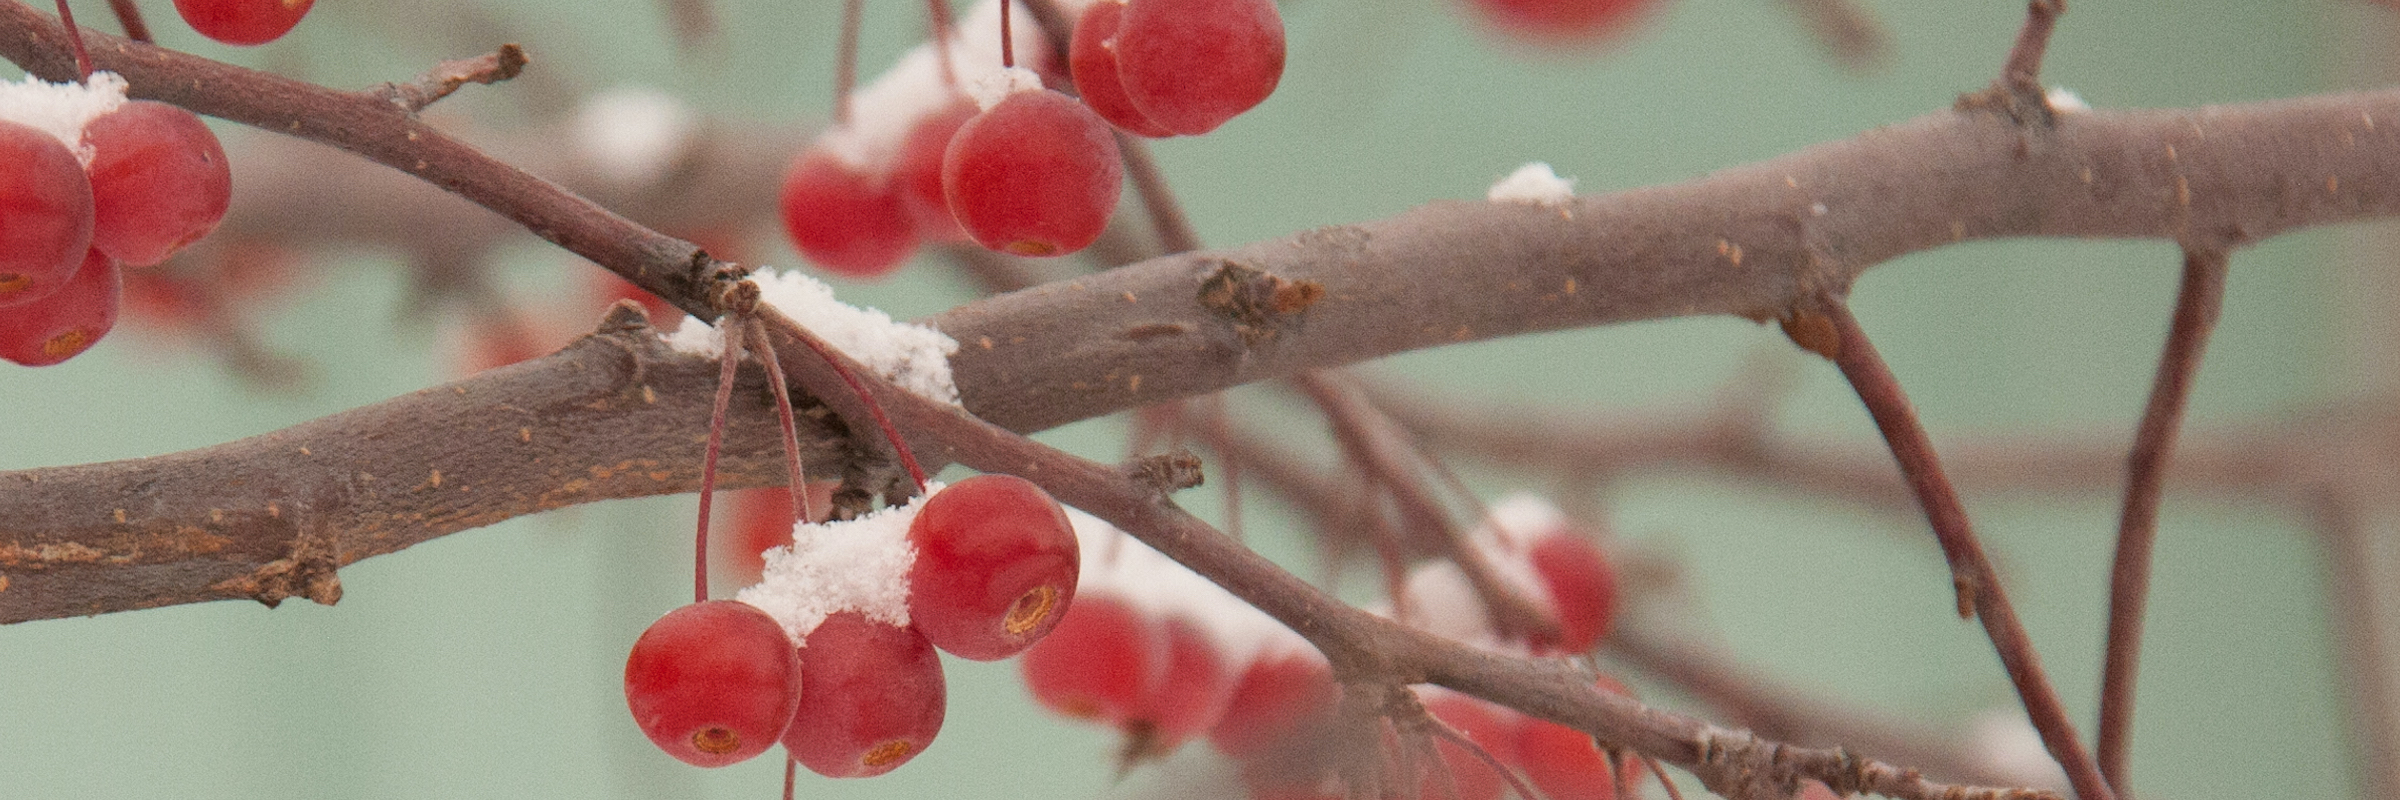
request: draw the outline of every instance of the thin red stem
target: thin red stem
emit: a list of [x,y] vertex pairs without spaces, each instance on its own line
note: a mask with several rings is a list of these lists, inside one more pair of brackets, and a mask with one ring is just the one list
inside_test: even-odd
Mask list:
[[1468,736],[1427,713],[1428,728],[1435,735],[1465,750],[1505,780],[1519,798],[1541,797],[1517,773]]
[[56,6],[63,27],[67,33],[70,40],[81,80],[87,82],[94,71],[94,64],[85,44],[80,27],[75,22],[67,0],[56,0]]
[[935,55],[945,85],[955,90],[963,91],[953,62],[950,44],[953,25],[947,0],[926,0],[927,16]]
[[145,23],[139,8],[133,0],[110,0],[111,7],[128,39],[147,44],[153,43],[153,38]]
[[2113,800],[2114,796],[2081,742],[1996,574],[1973,531],[1954,488],[1941,467],[1930,440],[1899,383],[1840,298],[1823,297],[1823,313],[1835,336],[1832,358],[1872,416],[1926,516],[1950,566],[1959,614],[1980,619],[2036,730],[2082,800]]
[[1684,800],[1676,785],[1656,759],[1645,755],[1642,759],[1656,777],[1670,800]]
[[838,46],[835,81],[835,107],[834,118],[837,126],[846,126],[851,118],[851,96],[856,83],[859,42],[863,25],[863,0],[845,0]]
[[762,316],[781,319],[783,324],[800,335],[795,336],[838,376],[861,402],[892,446],[919,493],[924,493],[928,478],[921,465],[883,407],[866,385],[827,344],[781,312],[762,304],[757,310]]
[[2229,257],[2224,251],[2187,248],[2178,299],[2146,408],[2130,452],[2110,588],[2110,602],[2096,748],[2099,768],[2113,790],[2122,795],[2128,791],[2135,689],[2149,578],[2164,480],[2201,358],[2222,306]]
[[1000,17],[1000,39],[1002,62],[1003,68],[1014,67],[1013,40],[1011,17],[1010,0],[999,0],[1001,12]]
[[[710,529],[713,492],[732,390],[740,357],[739,339],[732,330],[721,330],[725,343],[721,355],[720,381],[714,398],[710,427],[705,449],[696,527],[694,573],[695,603],[709,600],[708,579],[708,538]],[[728,321],[726,326],[733,327],[740,323]]]
[[791,505],[796,514],[795,522],[815,519],[806,488],[806,479],[798,439],[796,422],[787,382],[771,340],[762,325],[745,324],[746,338],[751,348],[760,354],[760,359],[768,373],[783,434],[783,443],[787,458],[788,486],[791,497]]

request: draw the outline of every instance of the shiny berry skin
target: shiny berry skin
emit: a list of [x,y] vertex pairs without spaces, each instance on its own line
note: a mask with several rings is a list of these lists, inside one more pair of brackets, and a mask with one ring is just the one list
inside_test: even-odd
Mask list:
[[1026,652],[1019,665],[1027,688],[1038,703],[1065,716],[1114,724],[1126,719],[1142,700],[1151,676],[1163,655],[1150,622],[1123,598],[1111,593],[1085,593],[1069,606],[1055,629]]
[[1128,0],[1114,42],[1119,75],[1126,96],[1143,115],[1163,128],[1184,135],[1206,134],[1269,97],[1279,82],[1285,60],[1285,30],[1273,0]]
[[939,659],[932,645],[913,627],[903,627],[872,620],[852,610],[831,614],[804,638],[801,704],[782,740],[794,759],[817,774],[836,778],[869,777],[889,772],[924,751],[939,732],[946,712],[946,686]]
[[910,572],[910,619],[937,648],[963,658],[982,661],[1004,659],[1026,649],[1057,626],[1074,597],[1080,562],[1078,543],[1065,512],[1043,489],[1029,481],[1010,475],[980,475],[960,481],[927,499],[910,526],[907,537],[918,553]]
[[0,120],[0,309],[35,302],[64,286],[84,262],[91,242],[94,220],[92,188],[77,157],[56,137],[27,125]]
[[87,124],[82,141],[93,148],[94,158],[88,169],[96,207],[92,245],[131,266],[152,266],[214,230],[230,204],[231,177],[225,153],[216,137],[196,115],[171,105],[150,101],[131,101]]
[[93,248],[67,282],[37,301],[0,311],[0,358],[25,366],[45,366],[60,363],[87,350],[112,328],[119,312],[123,280],[118,263]]
[[975,241],[988,249],[1026,256],[1062,256],[1085,248],[1100,235],[1116,205],[1122,185],[1122,167],[1112,129],[1086,106],[1053,90],[1029,90],[1012,94],[968,121],[952,140],[945,155],[943,172],[944,192],[954,217]]
[[719,600],[690,604],[672,611],[646,629],[629,653],[624,674],[628,707],[643,732],[667,754],[698,767],[720,767],[743,761],[768,749],[783,735],[800,703],[802,660],[779,624],[763,611],[739,601]]
[[1125,7],[1123,0],[1102,0],[1087,7],[1078,19],[1070,41],[1069,64],[1073,81],[1081,98],[1099,116],[1119,128],[1143,136],[1157,138],[1172,136],[1174,132],[1160,125],[1141,112],[1126,95],[1119,73],[1114,40],[1118,32]]
[[278,39],[294,27],[313,5],[314,0],[175,0],[174,5],[183,19],[197,31],[212,40],[231,45],[259,45]]
[[1559,638],[1536,637],[1534,644],[1567,652],[1585,652],[1595,646],[1611,626],[1617,606],[1616,578],[1613,569],[1599,549],[1588,541],[1570,532],[1560,531],[1540,537],[1530,548],[1528,559],[1554,606],[1559,624]]
[[828,150],[811,147],[797,159],[786,174],[779,199],[783,226],[800,252],[812,262],[833,273],[854,278],[877,278],[899,267],[913,255],[918,243],[915,227],[896,186],[884,176],[871,175],[845,162]]

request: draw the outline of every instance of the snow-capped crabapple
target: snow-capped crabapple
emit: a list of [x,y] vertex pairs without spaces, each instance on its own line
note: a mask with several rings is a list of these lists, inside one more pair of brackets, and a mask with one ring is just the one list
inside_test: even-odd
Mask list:
[[948,205],[958,222],[978,244],[993,250],[1028,256],[1062,256],[1081,250],[1099,237],[1115,207],[1122,187],[1122,163],[1111,127],[1083,104],[1049,89],[1029,89],[1011,94],[967,121],[952,139],[944,157],[943,180]]
[[66,282],[41,300],[0,311],[0,357],[23,366],[46,366],[60,363],[85,351],[111,330],[118,316],[123,282],[120,268],[114,260],[92,248]]
[[1101,0],[1087,7],[1078,19],[1070,40],[1069,67],[1078,95],[1099,116],[1119,128],[1138,135],[1155,138],[1174,136],[1174,132],[1150,119],[1127,97],[1120,75],[1115,42],[1125,7],[1125,0]]
[[907,537],[918,553],[909,571],[911,620],[937,648],[963,658],[986,661],[1001,659],[1021,652],[1055,628],[1074,598],[1080,561],[1078,543],[1066,514],[1044,489],[1016,476],[993,474],[967,478],[929,497],[910,524]]
[[870,619],[856,611],[840,611],[828,616],[804,638],[801,703],[781,741],[796,761],[818,774],[834,778],[869,777],[889,772],[924,752],[938,733],[946,713],[946,684],[936,651],[919,630]]
[[668,613],[645,630],[628,655],[625,671],[625,690],[629,710],[644,733],[667,754],[695,766],[718,767],[740,762],[765,751],[783,736],[801,700],[802,658],[778,623],[765,612],[739,601],[715,600],[686,605]]
[[307,14],[315,0],[174,0],[174,4],[181,17],[198,32],[215,41],[233,45],[259,45],[278,39],[292,29]]
[[1193,135],[1208,133],[1268,98],[1279,83],[1286,57],[1284,27],[1273,0],[1128,0],[1113,44],[1124,95],[1147,119],[1176,134]]
[[8,166],[0,171],[0,308],[30,304],[54,292],[72,278],[86,259],[94,224],[92,187],[78,158],[56,136],[27,125],[0,120],[0,163]]
[[901,265],[914,253],[918,243],[914,222],[902,201],[900,190],[886,175],[876,175],[844,161],[829,149],[813,146],[802,153],[787,171],[780,193],[780,211],[785,230],[805,258],[831,272],[853,278],[880,277]]
[[152,266],[215,229],[231,202],[231,177],[225,152],[215,135],[196,115],[175,106],[152,101],[131,101],[88,122],[82,139],[94,156],[87,168],[93,193],[95,220],[92,245],[130,266]]

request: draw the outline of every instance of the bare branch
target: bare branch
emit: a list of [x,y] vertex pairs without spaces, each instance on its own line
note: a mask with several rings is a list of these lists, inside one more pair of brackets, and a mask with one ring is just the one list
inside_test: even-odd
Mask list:
[[517,76],[528,62],[526,54],[517,44],[504,44],[493,53],[476,57],[442,62],[412,82],[405,84],[386,83],[374,91],[391,102],[410,112],[418,112],[470,83],[488,85],[511,79]]

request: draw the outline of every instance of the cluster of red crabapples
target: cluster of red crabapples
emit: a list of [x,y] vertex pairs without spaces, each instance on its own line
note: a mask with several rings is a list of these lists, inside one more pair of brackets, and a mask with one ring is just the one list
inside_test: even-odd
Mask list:
[[314,0],[173,0],[180,16],[199,33],[221,43],[244,46],[264,44],[279,38],[293,28],[312,7]]
[[0,357],[28,367],[57,364],[86,350],[113,327],[122,298],[122,265],[151,266],[214,229],[230,203],[230,174],[222,146],[197,116],[174,106],[148,101],[125,101],[123,79],[102,71],[81,84],[48,84],[29,76],[21,83],[0,84]]
[[[879,80],[844,100],[849,115],[798,157],[784,179],[780,207],[786,230],[802,254],[822,268],[851,277],[880,276],[907,260],[921,242],[974,242],[989,249],[1025,256],[1060,256],[1079,251],[1100,236],[1116,206],[1124,177],[1113,128],[1148,137],[1206,134],[1267,98],[1280,80],[1286,52],[1282,22],[1272,0],[1099,0],[1083,3],[1070,39],[1069,64],[1054,64],[1039,29],[1021,9],[1009,12],[1020,39],[1009,48],[1021,62],[1009,65],[998,47],[999,6],[980,2],[940,54],[922,46]],[[1070,86],[1081,93],[1080,100],[1047,86]]]
[[[1030,649],[1020,663],[1027,688],[1039,703],[1062,715],[1112,727],[1124,734],[1128,761],[1163,755],[1200,737],[1233,762],[1251,798],[1344,798],[1338,760],[1347,731],[1338,715],[1342,692],[1323,656],[1286,628],[1156,552],[1096,521],[1078,520],[1086,560],[1076,602],[1050,636]],[[1498,634],[1460,572],[1446,562],[1421,567],[1408,577],[1397,614],[1404,622],[1470,643],[1515,652],[1549,654],[1587,651],[1604,635],[1616,608],[1614,573],[1601,552],[1544,502],[1521,496],[1494,506],[1492,520],[1473,536],[1492,567],[1557,621],[1555,633],[1512,639]],[[1437,688],[1420,688],[1417,697],[1431,717],[1466,737],[1550,800],[1613,800],[1618,779],[1591,736],[1484,701]],[[1440,760],[1397,758],[1393,762],[1428,766],[1421,774],[1394,776],[1419,789],[1413,796],[1444,797],[1442,785],[1454,786],[1459,800],[1497,800],[1508,781],[1462,747],[1444,740],[1432,746]],[[1615,682],[1602,677],[1599,689],[1623,692]]]
[[842,523],[796,526],[790,547],[769,553],[765,580],[731,600],[701,601],[670,612],[647,629],[630,650],[624,675],[628,707],[642,731],[667,754],[696,766],[717,767],[746,760],[781,742],[795,762],[828,777],[869,777],[895,769],[928,747],[942,725],[947,695],[937,649],[970,660],[998,660],[1025,650],[1057,626],[1077,593],[1078,543],[1060,506],[1032,483],[1011,476],[985,475],[964,480],[905,506]]

